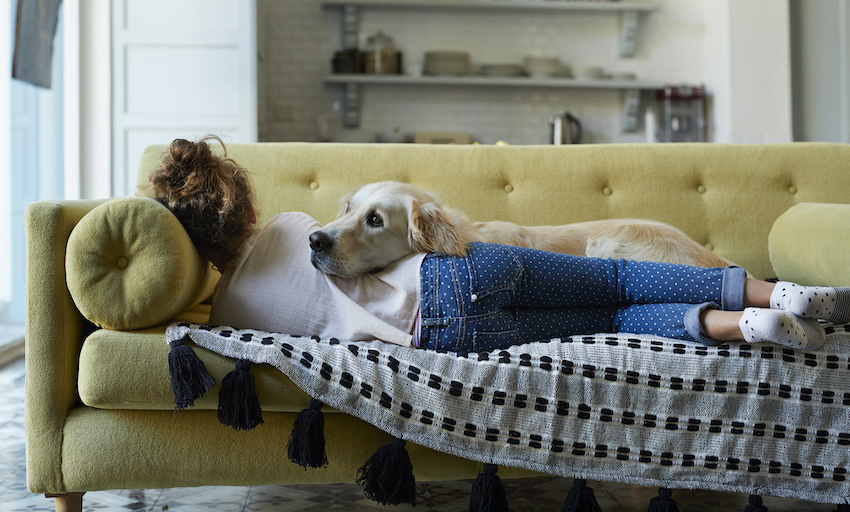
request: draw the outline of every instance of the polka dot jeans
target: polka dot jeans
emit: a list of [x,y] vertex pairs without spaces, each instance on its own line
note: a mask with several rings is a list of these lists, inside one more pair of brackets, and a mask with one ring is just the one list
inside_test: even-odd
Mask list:
[[745,270],[739,267],[705,268],[674,264],[590,258],[478,242],[471,244],[467,257],[454,257],[432,254],[427,256],[421,267],[421,347],[454,351],[486,351],[523,343],[573,335],[607,332],[625,332],[656,335],[711,344],[718,343],[706,337],[699,322],[699,314],[707,308],[742,310]]

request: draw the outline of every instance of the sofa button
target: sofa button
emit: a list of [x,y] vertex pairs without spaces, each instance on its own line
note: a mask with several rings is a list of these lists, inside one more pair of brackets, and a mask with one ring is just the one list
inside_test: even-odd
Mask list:
[[714,249],[714,247],[712,243],[707,243],[703,246],[707,249],[711,251],[715,250]]
[[122,256],[118,258],[116,262],[116,266],[120,269],[126,269],[129,263],[129,262],[128,258]]
[[605,187],[603,190],[603,194],[607,196],[611,196],[613,192],[611,188],[609,187]]
[[514,188],[512,185],[508,184],[506,186],[505,184],[504,190],[508,193],[509,193],[513,192]]
[[320,187],[319,186],[318,182],[314,182],[316,181],[312,182],[311,181],[310,185],[309,185],[312,190],[316,190]]
[[788,187],[788,192],[793,195],[797,193],[797,190],[795,186],[792,185]]
[[706,188],[702,185],[699,185],[697,188],[697,192],[701,194],[703,194],[706,192]]

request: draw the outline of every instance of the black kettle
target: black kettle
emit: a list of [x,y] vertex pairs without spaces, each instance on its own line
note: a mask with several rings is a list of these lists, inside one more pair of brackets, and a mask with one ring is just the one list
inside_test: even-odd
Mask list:
[[582,126],[580,121],[574,116],[568,112],[553,116],[548,120],[551,128],[551,143],[555,145],[570,144],[578,144],[582,136]]

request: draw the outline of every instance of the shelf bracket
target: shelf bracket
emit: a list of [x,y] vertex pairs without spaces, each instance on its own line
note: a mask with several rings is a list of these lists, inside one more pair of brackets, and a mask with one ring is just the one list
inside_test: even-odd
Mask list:
[[355,5],[344,5],[342,9],[341,33],[342,39],[342,47],[345,49],[356,49],[359,45],[359,8]]
[[361,112],[360,105],[360,88],[359,84],[353,83],[345,83],[343,91],[343,126],[346,128],[358,128],[360,125],[360,116]]
[[625,11],[621,13],[621,18],[619,40],[619,55],[621,58],[634,57],[636,52],[636,42],[639,24],[640,14],[638,11]]
[[[361,107],[360,106],[360,84],[347,82],[343,84],[343,93],[342,110],[343,126],[346,128],[358,128],[360,124]],[[346,4],[342,6],[341,29],[341,41],[343,49],[357,49],[359,45],[359,6],[352,4]]]
[[641,90],[637,89],[626,89],[623,94],[623,109],[621,115],[621,133],[632,133],[638,131],[638,127],[641,99]]

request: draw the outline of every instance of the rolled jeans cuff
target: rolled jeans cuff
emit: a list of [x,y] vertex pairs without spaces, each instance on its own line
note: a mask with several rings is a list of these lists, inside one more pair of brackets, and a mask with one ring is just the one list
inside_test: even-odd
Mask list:
[[717,345],[723,343],[707,336],[700,320],[702,312],[708,309],[721,309],[716,303],[710,302],[695,305],[689,308],[685,313],[684,324],[687,333],[693,337],[695,341],[708,345]]
[[742,311],[744,308],[744,289],[746,277],[746,271],[743,267],[731,266],[723,269],[721,296],[721,309],[728,311]]

